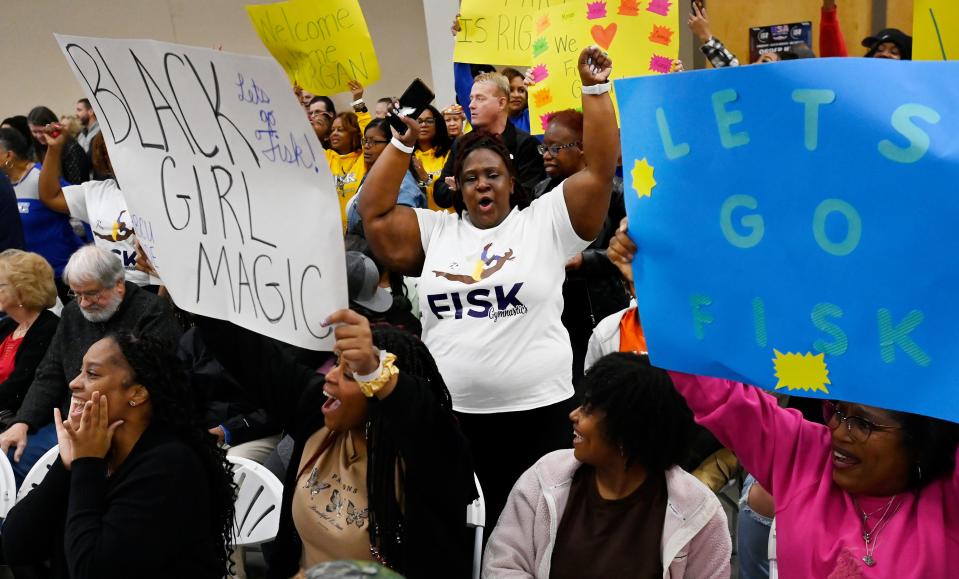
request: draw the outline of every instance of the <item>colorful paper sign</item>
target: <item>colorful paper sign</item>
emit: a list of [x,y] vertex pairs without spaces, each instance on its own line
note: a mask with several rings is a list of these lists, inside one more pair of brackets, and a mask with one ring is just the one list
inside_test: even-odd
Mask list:
[[347,306],[344,253],[338,199],[322,148],[282,72],[272,59],[151,41],[56,36],[67,61],[95,111],[138,238],[178,306],[190,312],[228,320],[265,335],[312,350],[332,350],[333,335],[320,323],[334,311]]
[[913,48],[913,60],[959,60],[959,4],[953,0],[914,0],[913,33],[914,37]]
[[958,63],[906,63],[876,59],[807,60],[616,81],[620,107],[631,112],[622,132],[626,195],[631,234],[639,246],[634,268],[638,303],[652,363],[665,368],[738,380],[788,394],[845,400],[959,421],[959,339],[959,301],[954,296],[959,279],[959,239],[957,232],[959,166]]
[[318,2],[307,0],[289,0],[272,4],[246,6],[248,15],[262,42],[284,69],[292,82],[315,94],[329,95],[349,90],[348,81],[357,80],[366,87],[380,79],[379,66],[373,44],[358,0],[325,0]]
[[[530,125],[532,134],[543,134],[551,115],[561,110],[581,108],[580,83],[578,69],[578,57],[584,47],[594,44],[608,51],[614,62],[613,79],[670,72],[679,50],[678,10],[673,2],[662,0],[650,0],[646,4],[635,0],[592,0],[568,3],[564,5],[545,9],[537,13],[536,19],[542,32],[533,41],[532,48],[534,79],[538,76],[543,78],[530,88]],[[538,70],[548,70],[548,76],[537,75]]]
[[804,45],[811,49],[813,44],[812,35],[812,23],[807,21],[796,23],[766,26],[749,28],[750,63],[754,63],[764,54],[768,52],[784,52],[797,45]]
[[574,2],[572,0],[462,0],[460,8],[460,30],[457,34],[454,49],[454,61],[468,63],[521,66],[530,66],[532,62],[530,52],[533,41],[542,31],[544,23],[537,19],[537,13],[543,9]]

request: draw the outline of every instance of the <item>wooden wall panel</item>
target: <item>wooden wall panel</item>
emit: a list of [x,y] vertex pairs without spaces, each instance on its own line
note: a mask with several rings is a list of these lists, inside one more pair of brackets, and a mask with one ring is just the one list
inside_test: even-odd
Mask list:
[[913,27],[913,0],[887,0],[887,22],[886,27],[894,28],[898,28],[911,35]]

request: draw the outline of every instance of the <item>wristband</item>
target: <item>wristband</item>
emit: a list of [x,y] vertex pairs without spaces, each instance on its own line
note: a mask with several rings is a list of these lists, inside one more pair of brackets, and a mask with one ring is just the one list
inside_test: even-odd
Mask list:
[[376,370],[372,373],[367,375],[358,375],[354,374],[354,379],[358,384],[363,394],[368,398],[372,397],[388,383],[399,371],[394,364],[397,356],[382,350],[380,352],[380,363]]
[[390,143],[396,148],[400,151],[406,154],[411,154],[415,151],[413,146],[408,146],[401,142],[398,138],[394,136],[391,140]]
[[365,105],[365,102],[362,97],[350,103],[352,107],[356,107],[361,105]]
[[611,85],[608,81],[600,84],[585,86],[581,86],[581,91],[583,95],[601,95],[606,93],[610,91]]

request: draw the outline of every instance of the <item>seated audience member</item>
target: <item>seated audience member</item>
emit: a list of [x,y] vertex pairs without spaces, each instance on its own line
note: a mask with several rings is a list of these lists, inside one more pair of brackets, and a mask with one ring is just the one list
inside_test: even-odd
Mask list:
[[[508,105],[510,94],[509,84],[505,77],[498,73],[483,73],[476,77],[470,95],[470,104],[471,120],[474,130],[483,130],[491,134],[501,136],[516,168],[516,180],[527,192],[546,176],[542,158],[537,149],[539,142],[528,133],[518,129],[508,121]],[[460,139],[452,144],[451,152],[441,173],[434,185],[433,198],[438,207],[445,208],[454,206],[450,184],[455,176]]]
[[45,158],[39,174],[38,189],[40,200],[50,210],[69,215],[91,225],[95,245],[113,253],[120,259],[127,280],[141,286],[149,285],[150,279],[148,275],[136,269],[136,240],[125,198],[117,182],[102,133],[95,137],[90,147],[96,174],[108,176],[103,181],[88,181],[80,185],[61,187],[58,171],[60,156],[66,141],[63,134],[53,136],[57,130],[56,124],[45,127],[48,145]]
[[12,129],[0,128],[0,170],[12,181],[19,207],[27,250],[41,255],[53,268],[59,296],[64,303],[68,301],[66,293],[67,289],[61,278],[63,269],[70,257],[83,243],[74,232],[68,216],[49,209],[40,200],[39,187],[40,165],[29,158],[29,149],[27,144],[19,133]]
[[52,268],[42,256],[14,249],[0,252],[0,312],[8,316],[0,321],[0,424],[4,429],[11,424],[9,420],[15,415],[34,377],[37,367],[47,351],[60,319],[47,309],[55,305],[57,296]]
[[269,562],[268,578],[287,579],[318,563],[344,559],[375,560],[410,578],[467,576],[471,560],[464,537],[465,508],[475,495],[469,450],[452,411],[449,393],[427,348],[413,335],[391,328],[370,328],[367,320],[351,310],[340,310],[326,320],[334,325],[339,362],[323,377],[311,367],[299,365],[263,337],[227,323],[202,317],[196,320],[205,340],[230,372],[239,379],[271,382],[276,410],[295,443],[285,480],[280,527]]
[[[39,106],[32,109],[27,116],[29,128],[34,140],[33,144],[37,161],[46,164],[51,160],[45,157],[54,132],[59,134],[58,146],[59,150],[56,166],[52,168],[67,182],[74,185],[82,184],[90,179],[91,163],[87,154],[81,145],[62,128],[58,124],[58,117],[47,107]],[[54,131],[48,131],[47,126],[55,126]]]
[[513,68],[504,68],[500,73],[508,79],[510,90],[508,107],[509,113],[509,121],[518,129],[525,132],[530,132],[530,123],[528,103],[528,92],[524,74]]
[[447,126],[442,116],[436,108],[431,105],[422,111],[418,119],[419,131],[413,163],[420,187],[426,195],[427,202],[429,209],[438,210],[442,209],[433,201],[433,186],[449,156],[452,140],[448,133]]
[[262,464],[275,448],[281,437],[281,425],[264,407],[262,392],[273,383],[257,384],[255,388],[247,388],[224,368],[205,344],[196,328],[189,328],[179,341],[178,357],[186,366],[193,395],[200,400],[204,409],[203,426],[216,438],[218,443],[228,447],[228,455],[247,458]]
[[485,549],[483,575],[489,577],[609,578],[616,577],[726,578],[730,576],[731,543],[725,514],[716,496],[696,479],[676,465],[690,441],[693,426],[692,413],[674,389],[666,372],[650,366],[646,357],[617,352],[600,360],[583,379],[584,403],[569,415],[573,425],[573,450],[559,450],[543,457],[517,481]]
[[467,123],[463,108],[459,105],[453,104],[442,111],[444,122],[446,126],[449,137],[454,140],[461,135],[470,131],[472,127]]
[[[778,565],[795,577],[864,577],[875,567],[885,577],[908,578],[947,577],[959,563],[959,551],[950,548],[948,540],[959,532],[959,472],[956,468],[959,426],[942,420],[856,403],[828,401],[822,403],[824,425],[804,419],[801,413],[780,407],[772,395],[754,387],[728,380],[670,372],[675,386],[686,399],[698,422],[712,431],[775,500]],[[624,229],[619,229],[610,247],[610,257],[625,265],[632,261],[637,248]],[[937,553],[935,557],[896,557],[897,553],[925,553]]]
[[[618,269],[606,258],[606,248],[625,213],[622,178],[617,176],[613,181],[609,209],[600,233],[587,248],[572,258],[566,265],[566,278],[563,288],[564,309],[562,314],[563,324],[569,333],[573,352],[573,379],[576,384],[582,376],[587,347],[592,332],[598,321],[626,306],[630,301]],[[583,114],[577,111],[567,110],[556,113],[551,117],[544,135],[544,142],[538,148],[542,156],[547,177],[533,188],[533,197],[537,199],[552,190],[568,177],[584,169],[586,165],[583,149]]]
[[67,416],[54,410],[60,455],[39,486],[11,510],[3,528],[3,545],[6,561],[13,565],[50,562],[50,577],[67,579],[152,578],[200,578],[217,579],[224,578],[233,522],[235,488],[231,469],[223,452],[193,417],[187,381],[169,345],[147,334],[111,333],[91,345],[83,357],[82,368],[70,383],[72,399]]
[[64,270],[64,280],[70,287],[76,298],[64,307],[59,325],[50,346],[37,369],[34,379],[15,417],[10,420],[11,425],[0,437],[0,449],[5,452],[12,448],[13,468],[19,484],[38,458],[57,442],[51,413],[55,407],[67,412],[71,404],[69,382],[80,373],[83,354],[94,343],[112,331],[129,330],[155,337],[170,343],[171,353],[182,333],[165,301],[129,282],[125,282],[122,264],[110,251],[89,244],[75,252]]
[[15,192],[7,176],[0,171],[0,252],[9,249],[23,249],[25,245],[22,224]]
[[[363,162],[365,166],[363,180],[365,183],[365,176],[374,165],[391,140],[392,133],[389,123],[386,119],[377,119],[372,120],[367,126],[362,140]],[[414,159],[411,159],[408,170],[400,187],[398,203],[407,207],[422,208],[428,207],[425,193],[420,189],[414,164]],[[361,182],[356,194],[347,204],[347,233],[354,234],[362,234],[361,219],[358,209],[358,202],[363,190],[363,181]]]

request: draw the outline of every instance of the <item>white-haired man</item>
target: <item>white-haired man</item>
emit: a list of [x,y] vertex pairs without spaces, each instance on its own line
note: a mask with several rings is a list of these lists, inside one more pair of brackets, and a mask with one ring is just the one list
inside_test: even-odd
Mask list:
[[75,299],[64,307],[60,323],[43,360],[38,367],[33,381],[16,416],[10,420],[11,425],[0,437],[0,448],[4,452],[12,451],[14,473],[19,485],[31,467],[46,451],[57,443],[53,419],[53,408],[60,408],[63,416],[70,416],[73,405],[83,403],[71,398],[69,385],[80,373],[83,355],[91,345],[111,332],[129,330],[167,340],[173,350],[181,334],[181,330],[167,302],[134,284],[124,280],[124,267],[117,255],[103,248],[87,245],[74,252],[64,269],[63,278]]

